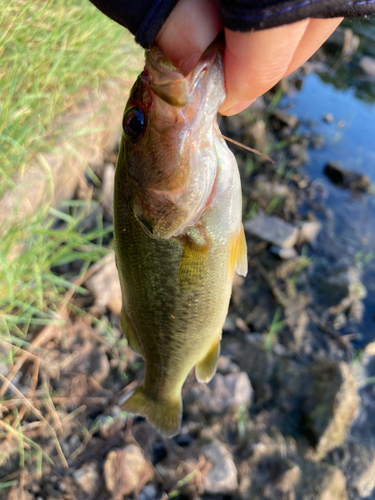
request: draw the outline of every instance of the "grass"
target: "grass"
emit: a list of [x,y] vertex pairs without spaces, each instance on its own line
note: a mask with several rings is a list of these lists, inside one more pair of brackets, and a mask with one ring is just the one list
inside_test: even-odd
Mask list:
[[0,13],[0,195],[14,186],[14,173],[23,174],[31,158],[39,152],[53,147],[59,139],[59,129],[54,117],[66,110],[77,101],[77,93],[86,86],[96,89],[109,76],[123,76],[129,56],[135,53],[139,53],[126,30],[108,19],[86,0],[82,2],[77,0],[53,0],[29,2],[25,0],[4,0]]
[[[13,188],[39,154],[48,151],[58,152],[61,139],[60,117],[79,102],[86,90],[97,90],[108,78],[135,79],[134,59],[143,51],[133,43],[131,36],[124,28],[109,20],[86,0],[51,0],[30,2],[26,0],[4,0],[0,13],[0,199]],[[36,367],[44,363],[41,339],[51,338],[51,328],[63,328],[69,312],[80,313],[70,302],[72,295],[87,293],[81,286],[89,266],[107,254],[109,249],[103,246],[103,239],[113,232],[111,227],[104,228],[102,218],[98,218],[94,229],[86,230],[82,222],[95,203],[91,199],[70,201],[57,208],[52,207],[54,187],[51,173],[46,165],[41,165],[45,170],[44,174],[48,180],[48,203],[23,219],[10,217],[0,227],[0,364],[9,370],[8,379],[3,376],[0,382],[0,439],[2,443],[15,443],[13,448],[2,447],[0,466],[12,456],[18,456],[20,469],[31,462],[36,463],[36,469],[41,475],[43,462],[51,460],[38,443],[26,436],[25,416],[31,412],[39,423],[48,428],[43,416],[47,404],[41,400],[34,403],[17,391],[17,375],[26,360],[34,361]],[[80,261],[80,271],[76,273],[56,274],[54,268],[75,261]],[[15,397],[23,401],[20,411],[1,405]],[[30,384],[30,394],[38,387],[38,367]],[[0,482],[0,488],[13,484],[11,477]],[[51,436],[59,446],[54,427],[50,426]]]

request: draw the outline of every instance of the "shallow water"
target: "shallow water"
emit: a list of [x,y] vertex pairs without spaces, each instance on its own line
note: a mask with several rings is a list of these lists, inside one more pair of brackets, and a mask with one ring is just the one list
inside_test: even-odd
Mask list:
[[[301,122],[300,132],[310,132],[321,135],[324,139],[324,146],[320,149],[308,149],[309,159],[305,172],[323,187],[327,197],[326,202],[330,216],[322,219],[324,228],[315,253],[318,257],[330,251],[340,257],[346,258],[363,269],[362,281],[367,290],[367,296],[364,300],[365,310],[363,322],[358,326],[362,339],[361,344],[375,339],[375,195],[356,194],[346,189],[335,186],[323,173],[324,167],[328,161],[339,161],[342,167],[368,175],[375,186],[375,83],[367,82],[364,88],[362,82],[355,78],[357,67],[353,59],[352,66],[348,65],[341,72],[321,74],[311,73],[305,77],[301,90],[293,95],[285,98],[279,103],[281,107],[288,107],[287,111],[297,115]],[[375,28],[375,20],[370,23],[353,23],[349,26],[361,35],[361,51],[356,56],[357,61],[361,54],[375,55]],[[328,113],[333,114],[333,123],[328,123],[323,119]]]

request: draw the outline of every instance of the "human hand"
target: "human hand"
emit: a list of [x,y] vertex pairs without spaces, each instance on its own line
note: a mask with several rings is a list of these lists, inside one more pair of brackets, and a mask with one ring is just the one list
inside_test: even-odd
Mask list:
[[[274,86],[277,82],[295,70],[310,58],[341,22],[342,18],[332,19],[307,19],[291,24],[265,30],[246,32],[237,32],[224,28],[226,44],[224,58],[224,65],[227,96],[219,111],[223,115],[233,115],[245,109],[258,97]],[[179,0],[157,37],[156,42],[169,60],[186,76],[192,70],[205,50],[223,29],[215,0]]]

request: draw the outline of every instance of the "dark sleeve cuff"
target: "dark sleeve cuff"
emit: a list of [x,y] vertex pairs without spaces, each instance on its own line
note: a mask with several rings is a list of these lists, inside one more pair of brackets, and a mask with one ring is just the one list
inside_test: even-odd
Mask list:
[[121,25],[127,28],[135,37],[137,42],[142,46],[146,48],[154,42],[157,35],[171,12],[179,0],[90,0],[95,6],[107,16]]
[[234,31],[244,31],[265,29],[292,23],[307,18],[360,17],[367,16],[375,14],[375,0],[359,0],[355,1],[341,0],[296,0],[292,1],[258,0],[219,0],[219,6],[222,23],[228,28]]

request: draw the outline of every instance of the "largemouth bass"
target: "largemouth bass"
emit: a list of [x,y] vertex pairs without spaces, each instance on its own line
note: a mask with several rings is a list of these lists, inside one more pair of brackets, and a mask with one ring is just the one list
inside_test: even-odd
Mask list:
[[236,161],[220,134],[216,119],[217,111],[225,97],[222,52],[217,50],[203,56],[192,73],[186,78],[168,62],[156,46],[146,51],[146,66],[133,87],[123,117],[123,133],[115,176],[114,211],[115,253],[122,291],[122,327],[131,348],[145,359],[144,381],[123,405],[124,410],[145,416],[153,425],[167,435],[178,433],[182,413],[181,390],[192,366],[199,381],[208,382],[215,373],[223,325],[227,314],[234,271],[245,276],[247,272],[247,250],[241,218],[242,206],[240,178]]

